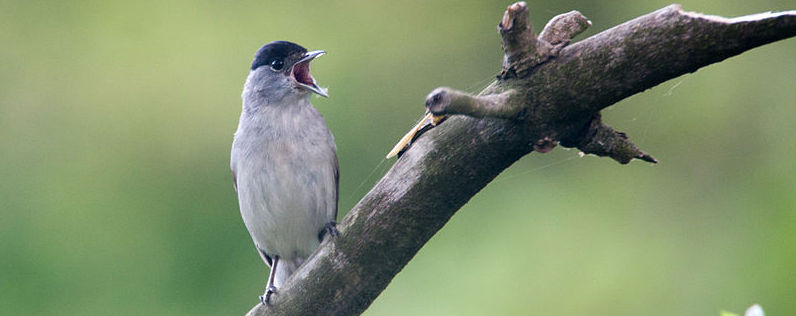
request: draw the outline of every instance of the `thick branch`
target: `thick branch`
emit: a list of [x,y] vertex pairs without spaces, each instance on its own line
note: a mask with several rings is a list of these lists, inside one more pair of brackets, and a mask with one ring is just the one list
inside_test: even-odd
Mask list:
[[536,87],[537,103],[557,104],[546,108],[550,111],[567,110],[567,115],[577,111],[586,117],[629,96],[650,88],[665,81],[739,54],[752,48],[796,35],[796,11],[761,14],[731,19],[685,12],[676,4],[622,24],[564,48],[553,63],[548,63],[529,78],[528,84]]
[[[266,307],[259,304],[249,313],[253,315],[284,315],[357,314],[363,312],[416,253],[448,220],[456,211],[504,169],[532,150],[548,150],[559,139],[564,146],[577,146],[585,151],[603,140],[613,140],[616,153],[630,153],[626,157],[644,158],[646,154],[635,152],[623,136],[596,120],[599,110],[633,94],[670,79],[752,48],[796,34],[796,17],[795,13],[765,14],[730,20],[681,12],[678,7],[671,6],[613,28],[580,42],[563,48],[559,55],[539,64],[530,42],[506,42],[507,55],[525,56],[529,58],[510,59],[510,68],[526,70],[506,72],[477,98],[469,97],[464,100],[487,100],[513,90],[502,104],[470,102],[471,115],[488,117],[481,119],[456,115],[417,139],[387,174],[348,214],[339,225],[340,235],[322,244],[318,250],[272,298],[273,304]],[[487,116],[509,117],[504,111],[484,111],[485,104],[512,109],[529,109],[521,119],[498,119]],[[509,8],[507,15],[515,28],[518,24],[517,13],[523,13],[524,3]],[[527,32],[520,30],[518,39],[535,38],[526,19]],[[500,27],[511,29],[505,17]],[[598,154],[605,146],[590,151]]]

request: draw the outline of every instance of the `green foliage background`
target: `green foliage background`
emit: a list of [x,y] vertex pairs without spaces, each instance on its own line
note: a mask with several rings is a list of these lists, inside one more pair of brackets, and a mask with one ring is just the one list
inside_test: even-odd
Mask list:
[[[320,84],[329,87],[330,99],[313,99],[336,136],[341,164],[341,214],[351,208],[393,161],[381,163],[383,156],[423,112],[423,96],[441,84],[477,93],[500,70],[501,52],[496,25],[509,1],[328,1],[322,2],[210,1],[0,1],[0,315],[97,315],[112,312],[125,315],[232,315],[247,312],[263,289],[266,272],[239,217],[228,165],[228,152],[240,110],[240,90],[255,50],[266,41],[286,39],[329,53],[314,63],[313,72]],[[796,154],[796,42],[792,39],[759,48],[626,99],[604,113],[608,123],[623,131],[662,162],[655,166],[637,161],[626,166],[559,148],[545,155],[533,154],[519,161],[468,203],[416,256],[369,309],[366,315],[641,315],[716,315],[720,309],[740,310],[759,302],[771,316],[796,312],[796,175],[793,158]],[[576,8],[593,21],[593,26],[582,38],[669,4],[664,1],[547,1],[528,3],[537,32],[553,16]],[[684,9],[728,16],[796,8],[794,1],[684,1]]]

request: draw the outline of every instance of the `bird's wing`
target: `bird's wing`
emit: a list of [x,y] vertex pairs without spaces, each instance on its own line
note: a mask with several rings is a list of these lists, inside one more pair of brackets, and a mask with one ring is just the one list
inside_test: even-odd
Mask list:
[[266,264],[269,268],[272,268],[272,259],[264,250],[260,249],[260,247],[256,245],[255,245],[257,250],[260,255],[262,259]]
[[238,191],[237,182],[236,174],[234,170],[232,172],[233,182],[233,186],[236,192]]

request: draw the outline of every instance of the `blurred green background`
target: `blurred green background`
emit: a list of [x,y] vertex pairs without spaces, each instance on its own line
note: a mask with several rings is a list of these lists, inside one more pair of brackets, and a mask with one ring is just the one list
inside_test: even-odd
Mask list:
[[[0,284],[0,314],[100,315],[110,311],[125,315],[240,315],[256,304],[267,274],[240,219],[228,165],[229,149],[240,111],[240,91],[255,50],[265,42],[284,39],[329,52],[312,66],[319,84],[329,87],[330,99],[313,99],[336,136],[341,166],[341,217],[377,180],[394,161],[382,163],[384,155],[423,112],[422,101],[431,89],[443,85],[477,93],[498,73],[502,55],[496,25],[510,1],[328,1],[322,2],[214,1],[0,1]],[[720,309],[740,311],[757,302],[772,316],[796,312],[796,89],[796,42],[792,39],[768,45],[676,79],[628,99],[604,112],[605,119],[662,162],[654,166],[639,161],[625,165],[563,149],[523,158],[477,195],[420,251],[367,311],[366,315],[718,315]],[[528,3],[537,32],[553,16],[576,8],[592,20],[593,26],[582,38],[670,4],[664,1],[549,1]],[[796,8],[795,1],[684,1],[684,9],[728,16]]]

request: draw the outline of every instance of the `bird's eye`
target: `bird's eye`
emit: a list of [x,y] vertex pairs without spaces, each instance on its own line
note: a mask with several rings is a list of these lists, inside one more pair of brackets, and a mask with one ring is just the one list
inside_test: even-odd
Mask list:
[[284,61],[280,59],[274,59],[276,60],[271,61],[270,65],[273,70],[277,71],[281,70],[284,66]]

